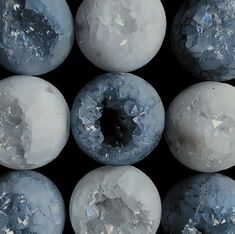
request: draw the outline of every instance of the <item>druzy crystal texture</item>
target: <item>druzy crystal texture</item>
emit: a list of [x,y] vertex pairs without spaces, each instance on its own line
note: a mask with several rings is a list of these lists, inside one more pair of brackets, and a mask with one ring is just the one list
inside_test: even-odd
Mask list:
[[115,165],[132,164],[142,159],[152,151],[158,143],[161,137],[162,132],[164,128],[165,115],[163,106],[160,98],[154,88],[143,79],[134,75],[126,73],[110,73],[98,77],[92,81],[80,91],[74,102],[71,113],[72,132],[78,144],[83,151],[94,159],[102,163]]
[[200,79],[223,81],[231,79],[235,77],[235,49],[234,51],[235,43],[235,4],[234,0],[187,0],[180,9],[175,18],[172,29],[172,46],[178,59],[182,65]]
[[122,167],[101,167],[89,173],[79,181],[72,195],[70,206],[70,216],[73,228],[76,234],[98,234],[102,233],[117,234],[155,234],[159,225],[161,217],[161,203],[157,188],[155,186],[148,176],[136,168],[129,166],[124,166]]
[[160,0],[147,0],[143,1],[135,0],[84,0],[81,4],[76,17],[76,32],[78,45],[85,56],[95,65],[105,70],[113,72],[127,72],[132,71],[143,66],[151,60],[156,54],[160,48],[165,35],[166,25],[166,21],[165,12]]
[[46,177],[36,172],[30,171],[18,172],[17,171],[8,173],[0,178],[0,234],[62,234],[64,226],[65,216],[65,210],[63,200],[56,186]]
[[0,0],[0,64],[9,70],[15,73],[22,74],[36,75],[45,73],[52,70],[62,63],[69,53],[73,43],[73,21],[71,13],[65,0],[6,0]]
[[0,81],[0,164],[15,169],[30,169],[42,166],[56,158],[63,148],[67,141],[69,133],[70,115],[68,106],[62,95],[53,85],[46,81],[39,78],[27,76],[14,76]]
[[167,114],[165,135],[171,151],[176,158],[182,163],[188,167],[195,170],[205,172],[214,172],[226,169],[235,165],[235,105],[233,100],[235,100],[235,88],[230,85],[217,82],[202,82],[188,88],[178,95],[173,101],[170,106]]
[[163,227],[166,233],[177,234],[200,234],[204,233],[209,234],[231,234],[235,233],[235,181],[225,176],[218,174],[201,174],[182,181],[171,189],[164,200],[163,205],[163,212],[162,221]]

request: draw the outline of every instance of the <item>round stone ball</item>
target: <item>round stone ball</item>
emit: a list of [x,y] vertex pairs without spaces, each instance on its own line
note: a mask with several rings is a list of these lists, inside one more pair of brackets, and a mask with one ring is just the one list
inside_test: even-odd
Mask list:
[[10,234],[17,233],[22,233],[53,234],[61,234],[63,233],[65,218],[65,209],[63,200],[60,193],[54,184],[46,177],[34,171],[13,171],[6,174],[0,178],[0,227],[1,233],[6,233]]
[[233,101],[235,98],[235,88],[230,85],[217,82],[202,82],[186,89],[175,98],[171,104],[167,113],[165,134],[166,140],[173,155],[183,164],[191,169],[203,172],[215,172],[229,168],[235,165],[235,105]]
[[218,174],[202,174],[187,179],[174,186],[167,194],[165,200],[164,198],[163,206],[162,225],[165,233],[183,234],[192,233],[225,234],[234,233],[235,229],[234,218],[235,199],[234,195],[235,191],[235,181],[226,176]]
[[130,166],[116,167],[111,167],[105,166],[92,171],[83,177],[78,183],[72,195],[70,205],[70,216],[73,228],[76,234],[85,233],[89,234],[108,233],[127,233],[131,234],[142,233],[155,234],[159,225],[161,217],[161,202],[157,188],[155,186],[148,176],[136,168]]
[[234,0],[187,0],[182,6],[175,17],[172,28],[172,46],[176,56],[181,64],[196,77],[206,80],[219,81],[226,81],[235,78],[235,33],[234,29],[235,21],[235,9]]
[[138,69],[146,64],[156,55],[162,44],[165,35],[166,27],[166,18],[164,9],[160,0],[147,0],[143,1],[135,0],[84,0],[79,7],[76,18],[76,28],[75,28],[78,44],[81,50],[88,60],[98,67],[104,70],[114,72],[129,72]]
[[121,165],[132,164],[146,157],[156,146],[160,140],[164,128],[165,114],[163,105],[159,96],[153,87],[143,79],[134,75],[126,73],[111,73],[99,76],[86,85],[78,94],[74,102],[71,113],[71,122],[73,135],[80,148],[88,155],[95,160],[105,164],[114,165]]
[[66,143],[69,135],[70,115],[68,106],[61,93],[50,83],[42,79],[29,76],[13,76],[0,81],[0,164],[7,167],[15,169],[33,169],[45,165],[57,157]]
[[62,63],[70,52],[74,39],[73,19],[69,8],[65,0],[24,0],[26,1],[12,0],[8,1],[4,0],[0,0],[0,23],[1,27],[0,42],[0,64],[13,73],[28,75],[37,75],[46,73],[54,69]]

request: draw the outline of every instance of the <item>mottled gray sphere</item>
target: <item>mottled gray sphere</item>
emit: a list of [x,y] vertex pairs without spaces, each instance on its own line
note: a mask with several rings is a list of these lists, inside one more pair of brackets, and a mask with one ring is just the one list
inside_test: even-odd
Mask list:
[[13,76],[0,81],[0,164],[13,169],[31,169],[40,167],[54,160],[60,153],[67,142],[70,130],[70,112],[67,104],[63,96],[58,89],[48,82],[42,79],[30,76]]
[[73,228],[76,234],[99,234],[104,233],[115,234],[119,233],[128,234],[156,234],[161,218],[161,200],[157,189],[148,176],[136,168],[129,166],[124,166],[120,167],[102,167],[92,171],[83,177],[78,183],[72,195],[70,205],[70,216]]
[[63,233],[65,218],[65,209],[63,200],[60,193],[54,184],[46,177],[34,171],[13,171],[6,174],[0,178],[0,234],[15,234],[29,234],[33,233],[42,234],[61,234]]
[[37,75],[49,72],[57,67],[64,61],[71,49],[74,40],[73,19],[69,8],[65,0],[6,0],[0,0],[0,64],[10,71],[16,73],[20,74]]
[[201,79],[217,81],[223,81],[235,78],[235,4],[234,0],[187,0],[180,9],[175,17],[172,29],[172,47],[180,63],[195,76]]
[[165,35],[166,27],[166,18],[164,9],[160,0],[146,0],[142,1],[138,0],[83,0],[78,10],[76,18],[76,32],[78,45],[83,53],[87,58],[91,62],[102,69],[112,72],[129,72],[137,69],[148,63],[158,52],[162,44]]
[[177,234],[195,234],[199,233],[214,234],[230,234],[235,233],[235,213],[234,215],[235,207],[235,181],[225,176],[218,174],[203,174],[192,177],[181,182],[172,188],[167,194],[163,204],[163,213],[162,220],[163,228],[166,233]]
[[75,139],[82,150],[88,155],[95,160],[105,164],[117,165],[132,164],[144,158],[153,150],[160,140],[164,127],[165,115],[163,105],[159,96],[153,87],[143,79],[134,75],[126,73],[110,73],[98,77],[93,80],[80,91],[74,102],[71,113],[71,117],[72,131]]
[[215,172],[229,168],[235,165],[235,101],[235,88],[230,85],[217,82],[202,82],[186,89],[182,92],[174,99],[169,108],[167,113],[165,134],[166,140],[173,155],[183,164],[191,169],[203,172]]

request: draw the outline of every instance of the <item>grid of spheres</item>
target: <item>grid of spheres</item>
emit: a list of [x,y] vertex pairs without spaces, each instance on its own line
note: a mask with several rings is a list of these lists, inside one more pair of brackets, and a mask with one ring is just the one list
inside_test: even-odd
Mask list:
[[[235,99],[235,87],[219,82],[229,80],[235,77],[235,30],[235,0],[186,0],[176,15],[172,25],[171,36],[172,47],[179,62],[196,77],[207,81],[193,85],[182,91],[172,102],[166,114],[160,97],[154,87],[142,78],[129,73],[144,66],[156,56],[163,42],[166,31],[166,16],[161,0],[82,0],[75,21],[65,0],[0,0],[0,64],[9,71],[17,75],[0,80],[0,165],[12,169],[0,177],[0,234],[7,234],[63,234],[66,210],[63,199],[55,184],[42,174],[31,170],[44,166],[58,157],[69,139],[70,128],[77,144],[84,154],[96,161],[105,165],[86,174],[77,184],[71,197],[69,210],[72,226],[76,234],[156,234],[162,219],[163,232],[176,234],[201,233],[235,233],[235,198],[235,182],[228,177],[218,174],[202,174],[186,179],[171,189],[162,203],[154,181],[141,171],[131,165],[140,161],[152,153],[161,140],[163,133],[170,150],[177,160],[190,169],[200,172],[217,172],[235,166],[235,103],[230,101]],[[74,41],[74,31],[80,51],[91,63],[109,73],[98,76],[85,85],[78,93],[71,110],[61,92],[49,82],[35,76],[50,72],[63,63],[70,52]]]

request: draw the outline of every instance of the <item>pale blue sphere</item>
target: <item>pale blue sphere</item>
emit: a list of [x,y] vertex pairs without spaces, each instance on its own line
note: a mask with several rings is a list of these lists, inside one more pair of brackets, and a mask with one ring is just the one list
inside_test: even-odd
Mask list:
[[65,209],[62,197],[61,197],[60,193],[54,184],[46,177],[34,171],[13,171],[6,174],[0,178],[0,233],[4,233],[29,234],[33,233],[42,234],[61,234],[63,233],[65,218]]
[[71,115],[72,132],[76,141],[82,150],[88,155],[95,160],[105,164],[118,165],[123,165],[132,164],[141,160],[151,153],[160,140],[164,128],[165,116],[164,107],[158,94],[152,86],[140,77],[127,73],[110,73],[98,77],[92,81],[80,91],[75,100],[72,108]]
[[228,177],[220,174],[201,174],[185,180],[173,187],[166,196],[163,203],[163,213],[162,222],[165,233],[180,234],[194,233],[219,234],[229,234],[234,233],[235,229],[234,215],[235,209],[235,181]]
[[10,71],[18,74],[37,75],[46,73],[54,69],[62,63],[69,53],[73,43],[74,38],[73,33],[73,19],[68,6],[65,0],[23,0],[25,1],[15,0],[8,1],[4,0],[0,0],[0,64]]

